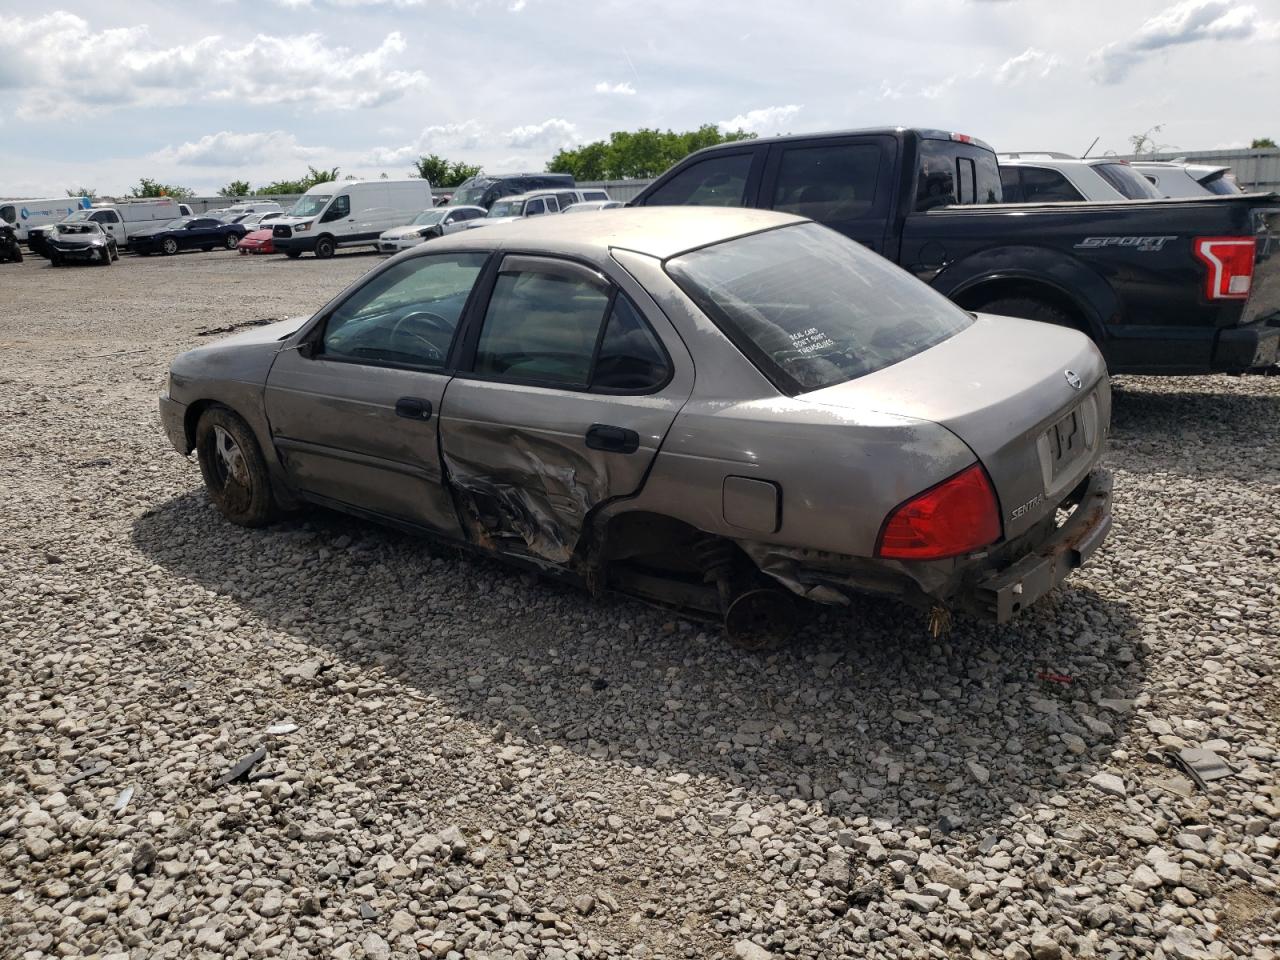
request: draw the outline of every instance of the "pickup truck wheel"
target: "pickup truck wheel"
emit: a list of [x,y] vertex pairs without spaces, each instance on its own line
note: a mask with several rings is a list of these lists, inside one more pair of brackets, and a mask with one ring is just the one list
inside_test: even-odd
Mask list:
[[1028,319],[1076,329],[1082,329],[1076,319],[1065,311],[1050,303],[1029,297],[1009,297],[991,301],[976,308],[981,312]]
[[267,465],[251,429],[238,415],[223,407],[212,407],[201,416],[196,429],[196,449],[203,479],[212,503],[225,518],[238,525],[249,527],[262,527],[274,519],[275,513]]
[[224,239],[224,245],[227,250],[235,250],[239,242],[239,237],[235,234],[228,234]]
[[166,255],[172,255],[178,253],[178,244],[176,240],[170,237],[165,239],[162,243],[162,252]]
[[327,259],[333,257],[336,249],[336,245],[332,237],[323,236],[317,239],[314,249],[315,256],[320,259]]

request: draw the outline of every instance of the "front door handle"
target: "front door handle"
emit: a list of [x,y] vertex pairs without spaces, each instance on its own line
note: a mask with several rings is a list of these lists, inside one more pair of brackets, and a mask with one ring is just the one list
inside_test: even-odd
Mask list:
[[432,414],[432,405],[430,401],[424,399],[412,397],[404,397],[396,400],[395,411],[397,416],[409,419],[424,421],[429,420]]
[[636,452],[639,447],[639,437],[636,431],[624,428],[602,424],[593,424],[587,431],[585,437],[587,446],[592,449],[630,454]]

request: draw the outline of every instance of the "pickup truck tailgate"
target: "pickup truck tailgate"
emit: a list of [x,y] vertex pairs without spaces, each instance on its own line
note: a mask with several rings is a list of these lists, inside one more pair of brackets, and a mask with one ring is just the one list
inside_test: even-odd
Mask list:
[[1253,216],[1257,237],[1257,251],[1251,292],[1242,317],[1242,324],[1260,323],[1280,324],[1280,197],[1275,206],[1253,210]]

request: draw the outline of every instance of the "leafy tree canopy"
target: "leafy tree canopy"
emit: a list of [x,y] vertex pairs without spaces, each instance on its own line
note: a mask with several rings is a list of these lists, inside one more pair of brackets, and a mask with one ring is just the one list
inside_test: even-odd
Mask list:
[[1251,148],[1255,149],[1268,148],[1276,149],[1277,145],[1275,140],[1269,137],[1255,138],[1251,144]]
[[142,177],[137,185],[131,188],[130,196],[136,198],[169,197],[176,199],[188,199],[194,195],[190,188],[175,185],[165,184],[150,178]]
[[244,180],[234,180],[218,190],[218,195],[227,198],[235,198],[249,196],[252,192],[250,184]]
[[645,128],[634,132],[618,131],[611,134],[608,140],[596,141],[571,150],[561,149],[547,165],[548,172],[570,173],[579,181],[590,181],[655,177],[693,151],[720,143],[751,139],[757,135],[741,130],[722,133],[716,125],[706,124],[696,130],[681,132]]
[[439,189],[456,187],[468,179],[481,173],[482,167],[457,161],[451,162],[444,158],[434,154],[419,156],[414,165],[417,175],[428,182],[432,188]]

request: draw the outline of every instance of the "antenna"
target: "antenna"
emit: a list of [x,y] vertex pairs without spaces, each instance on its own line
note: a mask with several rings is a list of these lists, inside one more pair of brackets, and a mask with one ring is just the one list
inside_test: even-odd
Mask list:
[[1086,150],[1082,156],[1081,159],[1087,158],[1089,154],[1100,138],[1098,135]]

